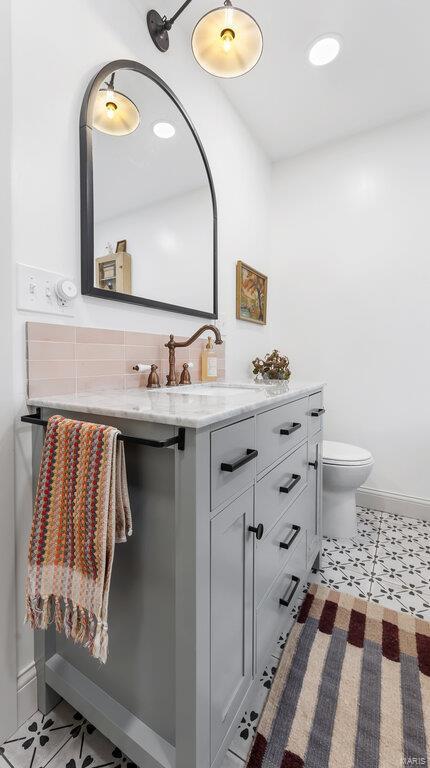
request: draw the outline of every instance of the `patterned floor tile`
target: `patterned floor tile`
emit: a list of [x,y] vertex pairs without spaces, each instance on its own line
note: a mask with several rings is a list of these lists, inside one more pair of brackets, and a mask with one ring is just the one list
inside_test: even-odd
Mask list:
[[370,577],[372,573],[374,558],[369,558],[363,557],[363,553],[353,548],[350,550],[334,551],[330,553],[324,553],[322,559],[322,570],[329,570],[338,567],[346,567],[360,572]]
[[405,588],[403,583],[386,582],[376,577],[372,582],[371,593],[371,599],[386,607],[389,607],[395,610],[411,614],[423,619],[429,620],[430,616],[430,594],[423,593],[422,591],[417,589],[412,590]]
[[265,703],[278,665],[278,660],[274,656],[271,662],[266,666],[264,671],[260,678],[257,692],[254,700],[249,708],[244,713],[238,726],[236,734],[230,746],[230,751],[235,755],[243,760],[246,760]]
[[367,527],[369,526],[377,530],[379,530],[381,523],[382,513],[368,508],[361,507],[357,507],[357,515],[358,525],[359,529],[363,527]]
[[324,539],[323,544],[323,552],[331,556],[338,555],[349,557],[349,555],[353,556],[363,561],[369,560],[373,561],[376,554],[377,542],[377,538],[373,540],[369,539],[365,541],[361,540],[358,542],[352,539]]
[[315,574],[311,574],[310,578],[310,582],[324,585],[332,589],[341,590],[362,598],[367,600],[370,593],[371,581],[370,576],[351,569],[345,566],[340,566],[332,569],[327,568]]
[[135,764],[130,760],[113,744],[83,718],[79,714],[75,714],[77,724],[73,730],[73,735],[50,764],[48,768],[108,768],[137,768]]
[[396,515],[388,513],[381,513],[381,528],[404,529],[418,529],[430,531],[430,521],[421,520],[419,519]]
[[13,768],[42,768],[52,759],[71,737],[71,732],[76,724],[74,717],[75,712],[67,703],[61,702],[52,712],[45,716],[38,712],[31,718],[9,739],[2,746],[2,756]]
[[387,583],[402,584],[408,589],[420,589],[424,591],[430,592],[430,567],[418,566],[407,566],[403,564],[399,565],[399,561],[385,558],[375,562],[373,576]]
[[396,562],[400,571],[410,568],[420,569],[428,567],[429,561],[427,554],[416,548],[403,545],[399,543],[395,545],[388,542],[382,539],[378,545],[376,560],[380,562],[387,561]]

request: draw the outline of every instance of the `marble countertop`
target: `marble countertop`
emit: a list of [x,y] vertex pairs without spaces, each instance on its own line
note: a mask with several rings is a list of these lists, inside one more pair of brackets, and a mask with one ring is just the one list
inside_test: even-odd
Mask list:
[[74,412],[87,413],[180,426],[198,429],[221,421],[254,412],[266,406],[281,404],[323,389],[324,383],[304,383],[293,381],[266,385],[249,382],[222,383],[206,385],[196,384],[189,387],[162,388],[155,390],[141,388],[124,391],[113,390],[75,395],[60,395],[27,399],[28,406],[37,406]]

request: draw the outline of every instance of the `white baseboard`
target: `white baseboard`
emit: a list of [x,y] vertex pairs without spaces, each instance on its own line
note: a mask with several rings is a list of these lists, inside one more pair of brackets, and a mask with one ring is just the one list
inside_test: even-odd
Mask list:
[[357,492],[356,497],[358,505],[381,511],[408,517],[430,521],[430,500],[418,497],[413,497],[365,487],[363,486]]
[[37,690],[36,669],[34,661],[18,673],[17,689],[18,691],[18,728],[37,711]]

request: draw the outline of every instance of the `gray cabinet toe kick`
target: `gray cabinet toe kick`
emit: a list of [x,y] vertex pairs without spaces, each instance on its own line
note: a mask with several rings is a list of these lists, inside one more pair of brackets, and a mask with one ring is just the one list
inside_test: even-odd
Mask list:
[[[178,427],[113,416],[109,421],[127,434],[145,441],[130,441],[126,450],[127,473],[133,518],[133,536],[115,549],[109,608],[109,657],[104,666],[90,658],[86,651],[54,630],[34,633],[39,707],[45,714],[62,696],[141,768],[220,768],[246,705],[251,703],[262,673],[281,632],[293,625],[297,603],[321,549],[322,449],[323,392],[315,389],[273,405],[268,400],[255,411],[208,426],[185,429],[185,451],[176,445],[154,452],[149,443],[170,441],[178,432]],[[33,472],[37,481],[43,436],[42,430],[33,430]],[[102,416],[74,413],[74,417],[101,422]],[[44,407],[41,414],[45,420],[54,412]]]

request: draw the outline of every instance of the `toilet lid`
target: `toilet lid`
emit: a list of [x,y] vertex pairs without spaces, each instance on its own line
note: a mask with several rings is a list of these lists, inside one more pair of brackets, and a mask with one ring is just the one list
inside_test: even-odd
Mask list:
[[350,465],[365,464],[373,462],[373,458],[371,453],[365,449],[345,443],[329,441],[323,441],[323,462],[327,464],[335,464]]

